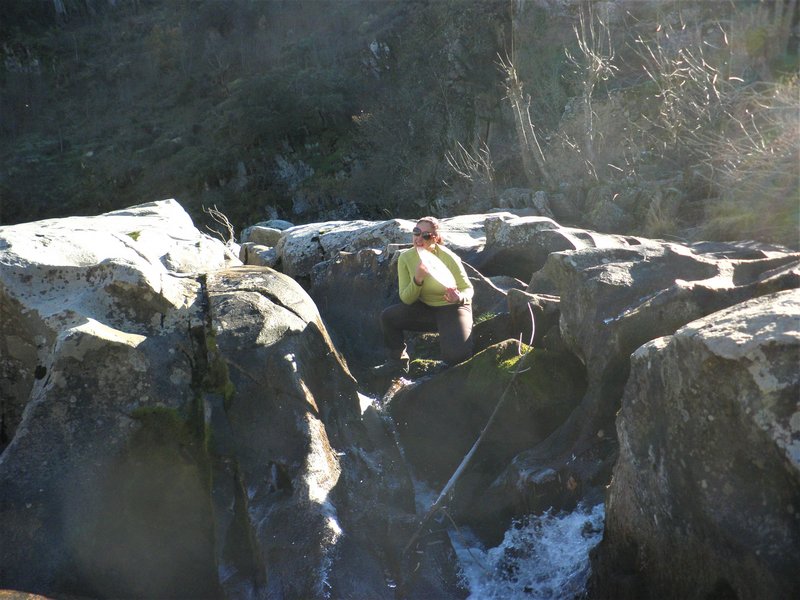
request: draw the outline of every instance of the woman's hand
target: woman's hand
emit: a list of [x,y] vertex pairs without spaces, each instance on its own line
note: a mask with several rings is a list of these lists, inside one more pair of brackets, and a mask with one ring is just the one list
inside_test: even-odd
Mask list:
[[444,296],[445,300],[450,303],[461,303],[461,296],[459,291],[455,288],[446,288]]
[[426,266],[421,262],[417,265],[414,277],[414,282],[418,285],[422,285],[424,279],[428,276],[429,272]]

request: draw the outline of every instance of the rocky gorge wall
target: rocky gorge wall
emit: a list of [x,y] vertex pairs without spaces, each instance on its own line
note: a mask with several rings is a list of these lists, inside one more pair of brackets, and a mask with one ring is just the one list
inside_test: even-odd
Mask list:
[[[270,269],[244,267],[223,244],[198,232],[178,203],[166,200],[94,217],[44,221],[0,229],[3,450],[0,459],[0,587],[52,595],[73,594],[86,597],[201,598],[393,597],[386,573],[399,580],[400,532],[390,544],[384,530],[410,528],[414,519],[411,480],[380,421],[367,428],[360,407],[356,383],[331,341],[311,299],[291,278]],[[411,593],[451,596],[458,588],[448,562],[432,572],[425,563],[407,586]]]
[[[498,543],[511,517],[607,501],[606,535],[593,557],[592,598],[702,598],[721,592],[739,598],[794,595],[796,585],[786,566],[796,560],[800,539],[796,506],[798,475],[796,450],[800,434],[800,381],[798,356],[800,255],[785,248],[752,242],[682,244],[564,227],[528,208],[442,219],[445,242],[462,256],[475,288],[476,356],[469,362],[395,392],[388,407],[415,474],[441,487],[479,434],[509,377],[509,369],[519,351],[508,347],[509,340],[534,341],[525,369],[532,369],[529,380],[515,383],[496,434],[503,442],[489,440],[457,485],[447,507],[460,523],[467,523],[488,543]],[[382,354],[378,317],[383,307],[396,301],[394,261],[414,222],[395,220],[363,224],[354,232],[352,222],[303,225],[278,232],[270,251],[247,238],[267,223],[244,232],[243,255],[258,263],[261,256],[303,279],[359,380],[367,381],[363,367]],[[639,359],[645,347],[661,359],[662,341],[714,322],[714,339],[730,346],[725,362],[711,362],[676,343],[669,346],[683,366],[656,367],[656,358]],[[630,403],[679,411],[686,428],[672,427],[659,418],[630,421]],[[659,453],[670,452],[674,479],[656,487],[649,477],[655,468],[662,477]],[[703,393],[694,386],[680,387],[694,360],[703,377]],[[671,521],[653,511],[659,504],[692,512],[693,523],[680,522],[681,512],[664,509]],[[728,445],[704,451],[710,431]],[[425,353],[425,339],[410,335],[409,348]],[[640,531],[633,525],[649,514],[653,521]],[[642,378],[660,378],[661,384],[634,385]],[[673,538],[670,527],[684,529],[683,537]],[[647,460],[633,453],[631,437]],[[727,528],[715,525],[723,513]],[[490,371],[488,383],[477,374]],[[672,379],[657,370],[670,369]],[[772,544],[769,559],[763,546]]]
[[[593,558],[592,597],[755,597],[758,590],[791,597],[797,590],[791,571],[800,547],[798,492],[800,305],[800,254],[756,243],[687,245],[566,228],[547,217],[509,211],[442,219],[447,245],[464,258],[475,288],[476,356],[435,376],[420,369],[412,382],[396,386],[377,403],[364,403],[360,390],[383,395],[386,383],[368,380],[367,368],[382,357],[377,315],[396,298],[395,252],[408,242],[413,222],[403,220],[257,224],[243,233],[241,246],[225,245],[198,232],[178,203],[165,200],[95,217],[52,220],[0,228],[0,394],[2,421],[0,468],[0,587],[52,594],[252,598],[462,597],[451,546],[435,529],[424,536],[410,557],[406,545],[418,529],[412,476],[440,488],[480,433],[504,389],[508,393],[493,430],[447,499],[448,514],[492,543],[516,516],[606,502],[606,533]],[[414,356],[428,356],[429,338],[409,336]]]

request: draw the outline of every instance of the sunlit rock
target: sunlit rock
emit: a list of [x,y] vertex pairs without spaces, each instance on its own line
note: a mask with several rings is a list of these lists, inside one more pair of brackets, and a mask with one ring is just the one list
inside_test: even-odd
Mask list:
[[632,367],[618,422],[620,454],[608,493],[606,535],[594,562],[594,597],[622,599],[649,597],[705,598],[715,596],[746,598],[789,598],[798,596],[797,566],[800,562],[800,371],[800,292],[793,290],[755,298],[688,324],[673,335],[644,344],[632,357]]
[[[295,226],[284,231],[276,248],[283,265],[282,271],[301,281],[306,281],[315,265],[332,258],[340,251],[353,252],[367,248],[383,250],[390,244],[410,244],[414,220],[393,219],[385,221],[329,221]],[[441,233],[445,244],[463,258],[468,258],[482,249],[485,237],[484,221],[490,216],[478,214],[453,217],[440,219]],[[494,218],[514,218],[510,213],[498,213],[490,215]]]
[[245,265],[260,266],[275,268],[279,266],[279,258],[274,247],[270,247],[257,244],[251,242],[247,242],[240,245],[239,258]]
[[282,234],[282,230],[274,227],[269,227],[262,225],[253,225],[242,231],[240,242],[243,244],[248,242],[264,246],[273,247],[277,244]]
[[484,251],[475,259],[475,266],[487,275],[510,275],[527,282],[544,264],[550,253],[561,251],[588,248],[626,247],[634,240],[620,236],[601,234],[592,231],[563,227],[550,218],[539,216],[515,217],[499,217],[487,218],[485,225],[486,241]]

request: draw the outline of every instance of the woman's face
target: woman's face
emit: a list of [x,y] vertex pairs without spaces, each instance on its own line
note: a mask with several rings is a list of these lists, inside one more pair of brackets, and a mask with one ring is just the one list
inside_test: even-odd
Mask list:
[[412,233],[414,246],[428,249],[436,243],[436,233],[435,235],[433,224],[427,221],[418,221]]

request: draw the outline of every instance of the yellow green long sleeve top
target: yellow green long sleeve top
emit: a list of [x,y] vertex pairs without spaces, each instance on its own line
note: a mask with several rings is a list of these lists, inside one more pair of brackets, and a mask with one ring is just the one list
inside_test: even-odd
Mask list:
[[[401,252],[398,261],[398,274],[399,294],[402,302],[409,305],[418,300],[430,306],[445,306],[450,304],[444,297],[446,288],[432,277],[426,277],[421,286],[417,285],[413,278],[420,260],[419,255],[414,247]],[[467,276],[460,258],[455,253],[443,246],[437,244],[431,250],[447,267],[454,276],[457,288],[463,300],[471,300],[474,293],[473,287]]]

